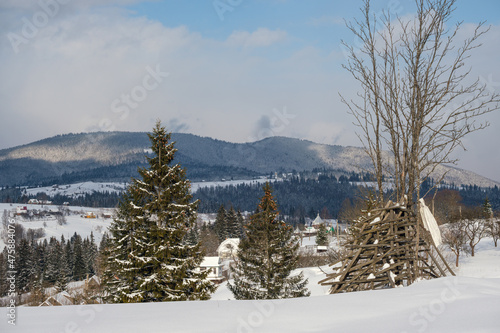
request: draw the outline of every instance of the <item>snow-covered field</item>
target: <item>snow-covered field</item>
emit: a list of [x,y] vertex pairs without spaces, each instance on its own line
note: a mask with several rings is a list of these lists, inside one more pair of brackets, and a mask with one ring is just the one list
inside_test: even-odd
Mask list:
[[[40,240],[46,239],[48,240],[53,236],[59,240],[62,234],[68,240],[75,232],[84,238],[89,237],[92,231],[96,243],[99,244],[103,234],[111,223],[112,219],[104,219],[101,213],[112,213],[115,209],[79,207],[70,206],[65,208],[68,208],[72,214],[66,217],[67,224],[63,225],[59,225],[55,217],[51,216],[31,221],[16,217],[16,221],[26,229],[33,229],[44,228],[46,236]],[[5,210],[11,212],[16,210],[16,207],[27,206],[28,210],[58,209],[58,206],[46,205],[35,205],[13,204],[0,203],[0,215]],[[91,219],[87,219],[81,216],[88,212],[92,212],[99,218]],[[0,250],[6,245],[0,237]]]
[[50,196],[54,196],[58,194],[72,197],[76,197],[97,192],[102,192],[119,193],[123,191],[126,187],[126,183],[122,183],[110,182],[104,183],[88,181],[88,182],[77,183],[65,185],[52,186],[31,188],[26,189],[27,195],[35,195],[42,192]]
[[[63,185],[57,185],[44,187],[28,188],[26,190],[27,195],[36,195],[39,193],[44,193],[52,197],[56,195],[62,195],[72,197],[78,197],[87,194],[91,194],[95,192],[101,192],[120,193],[126,189],[127,183],[107,182],[96,182],[89,181],[85,182]],[[195,182],[190,183],[192,192],[196,192],[199,188],[247,184],[263,184],[268,181],[275,181],[263,177],[258,179],[246,180],[230,180]]]
[[215,332],[394,332],[500,332],[500,248],[494,248],[492,239],[484,239],[478,246],[476,256],[463,258],[457,276],[418,282],[409,287],[383,290],[331,295],[326,295],[327,289],[316,283],[325,277],[321,270],[328,267],[304,269],[304,274],[308,279],[312,296],[308,298],[264,301],[235,301],[224,283],[220,286],[210,301],[76,306],[54,307],[16,307],[16,326],[8,325],[7,308],[0,310],[4,315],[0,316],[0,332],[48,332],[52,333],[65,332]]

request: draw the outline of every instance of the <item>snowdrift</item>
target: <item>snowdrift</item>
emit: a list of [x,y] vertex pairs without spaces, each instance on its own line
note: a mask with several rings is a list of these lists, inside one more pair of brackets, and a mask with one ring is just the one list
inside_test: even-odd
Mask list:
[[449,277],[417,283],[407,288],[393,289],[273,301],[211,301],[102,305],[51,307],[22,307],[17,309],[18,318],[16,327],[8,325],[5,314],[0,324],[0,332],[32,333],[80,332],[197,332],[334,332],[498,332],[500,325],[500,279],[482,279],[462,277]]

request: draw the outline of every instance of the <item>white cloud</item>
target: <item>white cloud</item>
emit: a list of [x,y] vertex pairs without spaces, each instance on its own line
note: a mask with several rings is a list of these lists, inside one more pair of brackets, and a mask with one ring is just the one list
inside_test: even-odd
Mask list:
[[[261,133],[255,129],[271,127],[277,135],[298,137],[330,144],[360,145],[344,105],[339,102],[338,91],[350,98],[359,88],[347,72],[340,70],[340,63],[317,48],[308,44],[287,54],[273,54],[272,58],[241,51],[268,47],[294,39],[286,31],[262,28],[252,31],[235,31],[224,41],[213,40],[184,26],[166,27],[159,22],[142,17],[132,17],[122,9],[106,8],[94,9],[90,11],[69,11],[54,18],[15,53],[6,38],[0,39],[0,109],[2,124],[7,124],[0,133],[0,148],[26,143],[60,133],[87,131],[91,129],[111,129],[133,131],[150,131],[157,118],[174,129],[230,141],[247,142]],[[500,73],[494,65],[499,46],[496,40],[500,27],[494,27],[479,52],[479,62],[475,56],[471,61],[475,72],[494,83],[492,87],[499,91]],[[489,117],[493,127],[487,133],[496,137],[486,139],[472,138],[479,151],[497,151],[499,111]],[[13,31],[20,31],[21,22],[17,13],[12,14],[6,10],[0,13],[0,35]],[[153,90],[143,90],[155,82],[147,80],[148,68],[155,70],[158,65],[160,71],[170,73]],[[126,111],[121,97],[134,94],[140,100]],[[287,113],[294,116],[281,123],[273,122],[276,117],[275,109],[282,112],[286,107]],[[474,154],[474,161],[483,161]],[[113,104],[117,99],[121,104]]]
[[286,40],[287,36],[287,32],[279,29],[275,30],[270,30],[266,28],[258,28],[257,30],[251,33],[247,31],[235,31],[228,37],[227,42],[229,45],[242,47],[247,48],[266,47]]

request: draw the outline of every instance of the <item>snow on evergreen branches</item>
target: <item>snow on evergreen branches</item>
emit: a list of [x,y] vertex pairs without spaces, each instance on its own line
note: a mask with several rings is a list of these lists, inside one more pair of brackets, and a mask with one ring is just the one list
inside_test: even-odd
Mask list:
[[142,179],[133,179],[122,199],[118,209],[117,216],[109,229],[112,235],[110,252],[104,279],[109,302],[145,302],[208,299],[216,287],[206,279],[207,272],[199,272],[198,268],[204,256],[200,251],[200,244],[187,244],[185,240],[188,230],[195,225],[198,202],[193,202],[189,190],[190,182],[185,178],[186,173],[178,164],[171,166],[176,149],[170,139],[171,134],[166,132],[158,121],[150,137],[154,157],[147,157],[149,169],[139,168],[138,172]]
[[278,219],[278,207],[272,196],[270,186],[267,182],[264,188],[264,194],[256,211],[250,218],[250,222],[246,227],[245,237],[239,242],[238,259],[234,268],[234,283],[227,286],[237,299],[276,299],[309,296],[310,292],[306,289],[307,281],[302,274],[290,276],[291,271],[295,268],[298,258],[298,239],[294,237],[292,228]]

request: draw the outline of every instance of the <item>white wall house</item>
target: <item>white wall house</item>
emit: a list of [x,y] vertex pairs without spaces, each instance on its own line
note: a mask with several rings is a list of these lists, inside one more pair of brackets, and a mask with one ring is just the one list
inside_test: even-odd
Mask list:
[[223,267],[222,262],[220,257],[216,256],[207,256],[209,257],[205,257],[200,265],[200,271],[204,271],[208,270],[209,272],[207,276],[207,279],[215,282],[218,281],[222,281],[223,279],[222,269]]
[[219,256],[222,260],[232,260],[236,259],[240,240],[239,238],[229,238],[225,240],[218,246],[217,252]]

